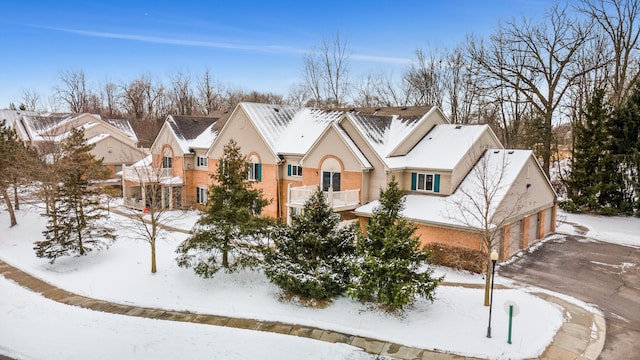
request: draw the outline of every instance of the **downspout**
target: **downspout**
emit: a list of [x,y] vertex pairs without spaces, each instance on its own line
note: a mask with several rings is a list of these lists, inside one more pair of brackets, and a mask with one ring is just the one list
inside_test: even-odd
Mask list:
[[276,159],[276,174],[277,190],[276,199],[277,215],[277,219],[279,223],[281,220],[281,192],[280,171],[281,171],[280,166],[283,162],[284,164],[284,160],[280,160]]

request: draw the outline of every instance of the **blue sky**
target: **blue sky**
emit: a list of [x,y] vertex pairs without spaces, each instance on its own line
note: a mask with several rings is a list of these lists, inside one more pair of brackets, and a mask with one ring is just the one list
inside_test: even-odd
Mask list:
[[488,36],[497,26],[498,22],[520,17],[541,18],[553,0],[410,0],[376,1],[347,0],[297,1],[120,1],[5,1],[0,18],[0,108],[7,107],[10,101],[19,104],[25,88],[45,95],[51,94],[61,71],[83,70],[91,87],[109,80],[117,83],[129,81],[144,74],[160,81],[177,72],[200,74],[208,67],[216,80],[228,86],[286,94],[290,86],[301,79],[304,53],[339,31],[351,54],[351,72],[354,77],[363,72],[401,73],[418,48],[428,50],[437,47],[451,47],[464,41],[466,35]]

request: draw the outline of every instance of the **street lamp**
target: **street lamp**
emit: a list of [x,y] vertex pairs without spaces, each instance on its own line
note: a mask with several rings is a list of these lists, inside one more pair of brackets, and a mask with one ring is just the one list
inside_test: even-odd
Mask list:
[[496,250],[495,249],[491,251],[490,257],[492,264],[491,286],[490,300],[489,309],[489,320],[487,332],[487,338],[491,338],[491,318],[492,310],[493,294],[494,282],[495,270],[495,266],[499,256]]

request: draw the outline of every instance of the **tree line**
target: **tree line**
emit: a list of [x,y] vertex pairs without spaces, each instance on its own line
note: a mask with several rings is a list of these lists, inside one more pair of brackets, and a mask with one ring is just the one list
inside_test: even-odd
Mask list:
[[[198,75],[179,72],[169,75],[169,82],[162,83],[150,75],[142,75],[136,79],[118,84],[108,81],[91,88],[82,70],[61,72],[50,103],[60,104],[69,111],[97,113],[107,117],[128,117],[146,145],[150,143],[166,115],[208,115],[216,111],[230,111],[241,101],[248,101],[330,108],[433,105],[441,107],[453,123],[471,123],[490,124],[504,145],[509,148],[530,148],[536,151],[548,176],[556,144],[572,143],[575,126],[584,122],[583,110],[597,89],[603,89],[614,106],[620,105],[629,95],[640,74],[638,43],[640,32],[637,17],[640,6],[639,0],[582,0],[572,5],[552,5],[541,19],[514,18],[499,24],[492,34],[484,39],[470,34],[465,41],[449,48],[433,49],[417,49],[411,62],[400,75],[382,72],[353,75],[351,52],[344,36],[339,33],[323,40],[303,56],[300,80],[291,85],[288,95],[250,91],[223,85],[214,79],[214,74],[209,69]],[[42,107],[39,95],[32,91],[24,91],[22,104],[27,110]],[[571,126],[555,126],[562,122]]]

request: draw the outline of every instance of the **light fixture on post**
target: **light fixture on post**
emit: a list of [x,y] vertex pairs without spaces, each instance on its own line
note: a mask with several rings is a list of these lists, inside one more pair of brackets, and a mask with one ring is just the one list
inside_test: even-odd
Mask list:
[[492,312],[493,292],[494,284],[495,270],[495,266],[497,261],[499,257],[499,255],[495,249],[493,249],[490,255],[490,257],[492,264],[491,287],[490,297],[489,312],[489,319],[487,333],[487,338],[491,338],[491,318]]

